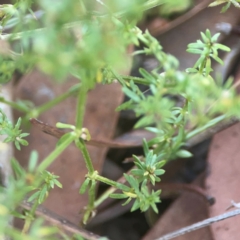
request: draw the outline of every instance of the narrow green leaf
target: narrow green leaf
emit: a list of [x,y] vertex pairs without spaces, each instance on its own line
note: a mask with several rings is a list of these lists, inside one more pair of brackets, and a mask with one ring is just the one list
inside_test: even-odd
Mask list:
[[132,205],[131,212],[132,212],[140,208],[140,204],[138,200],[136,199],[134,202],[133,207]]
[[139,70],[140,74],[144,77],[144,79],[149,81],[149,83],[155,83],[155,79],[153,75],[146,71],[145,69],[141,68]]
[[23,177],[26,173],[25,171],[16,159],[12,158],[11,161],[11,166],[13,170],[16,175],[17,178],[19,178]]
[[18,136],[22,138],[30,135],[29,133],[22,133]]
[[219,37],[220,35],[220,33],[216,33],[216,35],[215,33],[211,39],[211,42],[214,43],[214,47],[216,43],[215,43]]
[[221,12],[222,13],[226,12],[227,10],[231,5],[231,1],[229,1],[226,5],[222,7]]
[[235,7],[240,8],[240,4],[239,3],[238,4],[239,0],[231,0],[231,2]]
[[8,138],[7,136],[6,140],[5,138],[3,142],[6,143],[12,142],[13,140],[13,138],[9,136]]
[[26,146],[28,146],[28,141],[27,141],[23,139],[19,139],[18,141],[21,145]]
[[39,198],[40,192],[41,191],[38,191],[33,194],[28,198],[28,202],[31,202],[38,198]]
[[24,214],[22,214],[16,211],[11,211],[11,215],[12,215],[17,218],[22,219],[26,219],[26,215]]
[[165,132],[163,130],[153,127],[145,127],[145,129],[151,132],[159,134],[163,134]]
[[198,49],[196,49],[190,48],[192,49],[187,49],[187,52],[195,54],[202,54],[202,50]]
[[226,2],[228,0],[217,0],[208,5],[210,7],[214,7]]
[[52,181],[51,179],[48,183],[48,189],[50,185],[50,189],[51,187],[53,189],[55,184],[54,183],[53,179]]
[[110,198],[119,199],[124,199],[129,197],[124,194],[110,194],[109,196]]
[[55,184],[57,187],[62,188],[62,184],[56,179],[53,179],[54,184]]
[[149,152],[149,149],[148,144],[145,138],[143,138],[143,146],[144,154],[146,157]]
[[18,141],[13,142],[15,143],[15,147],[19,150],[21,150],[21,149],[20,145]]
[[220,49],[224,51],[227,51],[228,52],[232,50],[228,47],[222,44],[216,43],[214,44],[214,48]]
[[153,122],[152,116],[146,116],[142,117],[135,125],[134,128],[137,128],[144,127],[144,126],[152,124]]
[[155,203],[151,203],[151,206],[155,213],[158,214],[158,210],[156,204]]
[[207,58],[206,65],[206,75],[207,77],[212,70],[211,65],[211,59],[209,58]]
[[202,32],[200,32],[202,38],[205,43],[209,42],[210,39]]
[[152,139],[149,141],[148,142],[149,147],[153,146],[154,144],[158,144],[164,141],[165,139],[165,137],[163,136],[159,137],[157,137]]
[[90,179],[88,178],[86,178],[79,190],[80,195],[81,194],[84,194],[85,193],[87,188],[89,187]]
[[127,186],[120,183],[117,183],[116,185],[116,189],[117,188],[123,191],[128,192],[132,189],[131,188]]
[[143,176],[143,175],[145,171],[142,169],[132,169],[131,172],[133,175],[138,176]]
[[139,96],[135,93],[126,87],[123,87],[123,92],[130,98],[132,98],[130,99],[136,102],[139,102],[141,100]]
[[134,177],[130,175],[124,174],[125,179],[127,180],[131,187],[135,188],[133,189],[138,189],[139,184],[138,183],[138,182]]
[[197,69],[193,68],[187,68],[186,71],[188,73],[197,73],[199,71]]
[[32,152],[31,150],[30,157],[28,167],[29,172],[33,172],[35,170],[38,160],[38,152],[34,150]]
[[122,104],[116,108],[116,111],[120,111],[128,109],[131,109],[133,105],[133,101],[131,100],[128,101]]
[[18,120],[16,126],[15,124],[15,128],[19,129],[21,124],[21,116]]
[[202,48],[206,45],[202,42],[197,42],[199,43],[192,43],[188,44],[187,48],[188,46],[188,49],[195,49]]
[[194,65],[194,68],[196,68],[200,66],[203,62],[205,59],[205,55],[201,55],[200,57]]
[[148,175],[150,179],[152,185],[154,186],[155,184],[155,177],[152,175]]
[[157,170],[158,169],[162,167],[166,164],[167,161],[166,160],[162,160],[158,162],[157,162],[155,166],[156,166]]
[[223,65],[223,62],[218,56],[214,55],[210,55],[212,58],[222,65]]
[[144,169],[144,167],[143,163],[135,161],[134,160],[134,164],[140,169]]
[[161,169],[156,169],[158,170],[154,170],[156,171],[154,172],[156,176],[159,176],[164,174],[165,172],[165,170]]
[[211,33],[209,29],[207,29],[205,33],[207,38],[211,39],[212,38]]
[[121,205],[124,206],[126,205],[133,199],[129,198]]
[[41,188],[38,200],[39,204],[42,204],[46,197],[48,193],[47,185],[44,185],[42,189]]
[[192,155],[189,151],[185,150],[181,149],[183,150],[179,150],[176,154],[176,156],[180,157],[181,158],[187,158],[192,157]]

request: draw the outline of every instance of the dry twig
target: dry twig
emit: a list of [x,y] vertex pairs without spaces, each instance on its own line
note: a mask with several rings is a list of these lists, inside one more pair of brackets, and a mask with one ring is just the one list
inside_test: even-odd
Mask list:
[[154,240],[167,240],[172,239],[185,234],[199,229],[210,225],[216,222],[224,220],[228,218],[233,217],[237,215],[240,215],[240,209],[236,209],[236,210],[231,211],[214,217],[206,219],[202,221],[189,226],[183,228],[174,232],[167,234],[159,238],[158,238]]
[[[85,239],[92,240],[97,240],[101,238],[101,237],[95,234],[77,226],[67,220],[62,218],[56,214],[47,209],[42,206],[39,206],[36,211],[35,214],[40,217],[44,218],[46,221],[55,226],[56,226],[65,232],[67,232],[73,234],[78,234],[85,238]],[[25,209],[29,210],[32,208],[32,204],[25,200],[21,203],[21,207]],[[105,238],[106,240],[108,239],[106,238]]]

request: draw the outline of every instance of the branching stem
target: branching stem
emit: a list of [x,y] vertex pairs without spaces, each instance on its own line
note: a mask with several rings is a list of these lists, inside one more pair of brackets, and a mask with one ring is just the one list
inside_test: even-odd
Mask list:
[[28,233],[30,227],[32,222],[34,219],[35,212],[37,208],[39,205],[38,201],[36,200],[32,206],[32,207],[29,213],[26,214],[28,214],[25,222],[23,228],[22,233],[24,234]]
[[91,158],[88,151],[85,143],[84,140],[80,139],[78,141],[78,138],[75,142],[76,146],[81,150],[86,166],[88,170],[88,174],[92,175],[93,173],[94,175],[94,169]]
[[41,172],[47,168],[63,151],[73,142],[76,137],[74,134],[72,134],[67,138],[58,146],[56,148],[53,152],[42,161],[38,167],[37,171]]
[[82,85],[79,90],[77,105],[76,114],[76,129],[81,130],[83,125],[84,113],[85,113],[86,101],[88,89],[86,85],[82,84]]
[[57,97],[52,100],[47,102],[47,103],[42,105],[36,109],[36,110],[38,114],[39,115],[44,112],[48,110],[54,106],[58,104],[66,99],[78,91],[80,87],[80,84],[77,84],[75,85],[68,90],[68,91],[61,95]]

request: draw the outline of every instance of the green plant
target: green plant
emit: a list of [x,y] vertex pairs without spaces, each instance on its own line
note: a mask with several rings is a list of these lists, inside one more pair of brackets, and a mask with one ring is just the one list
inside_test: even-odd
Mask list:
[[208,5],[211,7],[218,6],[218,5],[226,3],[227,4],[223,7],[222,8],[221,12],[225,12],[231,5],[232,3],[235,7],[240,8],[239,0],[217,0]]
[[[9,105],[25,114],[24,118],[35,117],[72,95],[77,95],[76,121],[74,125],[59,123],[55,124],[59,128],[70,129],[70,131],[61,137],[55,149],[38,166],[36,152],[30,156],[29,167],[27,171],[22,169],[16,161],[12,162],[16,177],[11,179],[10,184],[6,189],[1,189],[2,196],[0,206],[4,210],[0,216],[0,221],[4,220],[23,198],[34,191],[33,195],[29,196],[28,201],[34,202],[31,210],[23,215],[16,213],[14,214],[26,220],[21,237],[17,236],[17,229],[10,233],[10,227],[0,229],[1,233],[10,235],[14,239],[34,239],[42,237],[41,231],[50,236],[56,232],[55,228],[44,228],[38,220],[34,224],[34,214],[39,204],[43,202],[55,185],[61,187],[56,176],[46,171],[47,167],[73,142],[83,155],[88,173],[79,193],[88,191],[89,199],[82,222],[86,224],[97,206],[108,196],[119,199],[126,199],[125,205],[133,199],[132,211],[139,209],[144,212],[151,206],[156,213],[158,210],[156,204],[160,202],[160,196],[161,190],[153,191],[150,186],[160,181],[160,177],[164,172],[163,167],[165,163],[178,157],[190,157],[191,153],[184,149],[186,141],[201,132],[223,120],[233,116],[239,117],[239,111],[240,99],[237,95],[230,79],[223,84],[221,78],[214,81],[210,75],[212,59],[222,63],[218,55],[218,50],[229,51],[227,47],[217,43],[218,34],[212,36],[209,30],[201,34],[202,40],[188,45],[188,51],[200,55],[199,59],[193,67],[184,72],[178,70],[178,61],[174,56],[165,53],[157,40],[151,36],[148,30],[144,33],[136,27],[136,23],[142,16],[144,11],[163,2],[161,1],[94,1],[59,1],[52,4],[47,0],[36,1],[37,6],[45,12],[41,22],[35,21],[35,16],[31,8],[31,1],[19,0],[13,5],[2,5],[1,11],[2,17],[1,23],[2,27],[15,26],[11,34],[1,35],[2,39],[10,41],[12,49],[0,62],[0,68],[3,72],[0,76],[0,80],[3,84],[12,77],[8,73],[9,69],[24,72],[36,67],[54,78],[59,82],[64,81],[69,74],[74,75],[80,82],[60,96],[42,106],[36,107],[31,103],[25,101],[11,102],[1,97],[0,101]],[[99,82],[105,84],[111,84],[115,79],[121,84],[124,92],[131,99],[118,107],[119,111],[123,109],[133,109],[140,119],[134,127],[138,128],[143,127],[155,133],[156,137],[149,141],[143,140],[144,157],[133,156],[136,167],[128,174],[124,174],[126,184],[119,183],[100,175],[94,168],[85,142],[91,139],[90,133],[83,126],[83,117],[85,110],[87,93]],[[152,72],[148,72],[144,69],[140,69],[141,78],[126,76],[119,74],[119,69],[123,68],[126,61],[125,49],[129,44],[144,45],[143,49],[134,52],[134,55],[139,54],[154,55],[158,62],[158,66]],[[17,148],[28,143],[22,138],[28,135],[20,131],[21,118],[14,127],[1,110],[0,120],[1,124],[0,135],[7,135],[5,142],[14,142]],[[98,180],[112,187],[121,191],[121,193],[106,192],[98,200],[94,199]],[[148,86],[151,94],[146,96],[139,88],[137,84],[144,84]],[[10,197],[15,200],[5,207],[4,202]],[[25,18],[27,13],[31,14],[32,18]]]
[[191,72],[196,73],[198,72],[203,75],[207,77],[211,75],[208,74],[213,71],[211,67],[211,58],[218,62],[218,63],[223,64],[223,62],[218,56],[218,51],[219,49],[225,51],[230,51],[230,48],[227,47],[221,44],[217,43],[217,40],[220,34],[220,33],[216,34],[212,37],[211,34],[209,30],[208,31],[207,29],[205,34],[201,32],[201,36],[203,40],[203,43],[200,39],[196,41],[198,42],[189,44],[188,47],[187,51],[194,54],[200,54],[201,56],[195,64],[193,68],[191,68],[187,69],[187,72]]
[[3,113],[1,109],[0,110],[0,135],[7,135],[7,139],[6,137],[3,142],[7,143],[12,142],[14,142],[15,145],[18,150],[22,149],[21,148],[20,144],[27,147],[28,143],[26,140],[22,139],[30,134],[26,133],[22,133],[22,130],[19,129],[21,124],[21,118],[19,118],[15,126],[8,120],[7,116]]

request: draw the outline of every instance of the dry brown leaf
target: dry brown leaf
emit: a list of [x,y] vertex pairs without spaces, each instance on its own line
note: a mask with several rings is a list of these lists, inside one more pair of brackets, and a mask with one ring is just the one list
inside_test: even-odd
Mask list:
[[[208,158],[209,164],[209,175],[206,180],[206,184],[208,192],[216,198],[216,203],[211,207],[209,212],[211,216],[215,216],[224,213],[231,203],[231,199],[236,202],[240,201],[240,192],[238,191],[239,187],[240,177],[240,163],[239,159],[240,151],[239,144],[240,146],[240,125],[239,123],[215,135],[212,141],[210,149]],[[240,217],[238,216],[218,223],[213,224],[211,227],[214,237],[214,239],[218,240],[235,239],[240,239],[240,230],[239,232]]]
[[[60,181],[63,185],[63,189],[55,188],[51,193],[45,204],[46,207],[76,224],[78,224],[81,218],[80,210],[82,210],[87,203],[87,195],[79,195],[78,191],[85,178],[87,171],[83,159],[79,150],[72,144],[58,158],[48,169],[55,174],[60,176]],[[84,127],[88,128],[91,134],[99,138],[110,139],[113,135],[117,119],[118,113],[115,112],[115,108],[122,102],[123,96],[120,85],[116,83],[109,85],[100,85],[90,92],[88,97],[84,123]],[[56,84],[48,77],[37,71],[33,72],[25,76],[15,90],[15,98],[27,99],[33,101],[37,106],[52,99],[62,93],[77,81],[72,79],[61,85]],[[20,152],[16,152],[16,156],[22,165],[26,166],[29,157],[29,153],[32,149],[36,149],[39,153],[39,159],[44,159],[55,147],[57,140],[41,132],[37,128],[32,128],[30,132],[29,142],[29,146],[25,148]],[[71,97],[40,116],[41,120],[54,126],[58,122],[74,124],[75,116],[76,98]],[[88,147],[95,169],[100,172],[104,161],[107,148],[99,148],[91,146]]]
[[[187,226],[197,222],[203,220],[208,217],[208,210],[206,202],[202,198],[195,194],[188,192],[184,192],[164,213],[151,229],[141,240],[151,240],[156,239],[166,234]],[[174,239],[179,240],[188,240],[192,239],[197,240],[213,240],[209,228],[204,228],[198,230],[176,238]],[[203,186],[204,177],[202,177],[197,180],[193,183],[199,186]]]

